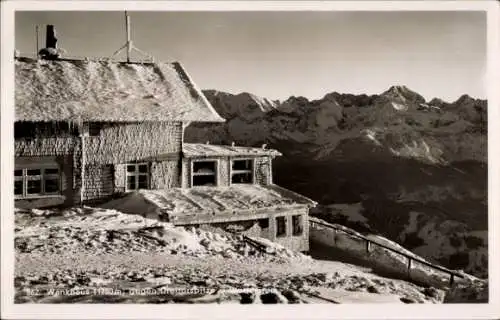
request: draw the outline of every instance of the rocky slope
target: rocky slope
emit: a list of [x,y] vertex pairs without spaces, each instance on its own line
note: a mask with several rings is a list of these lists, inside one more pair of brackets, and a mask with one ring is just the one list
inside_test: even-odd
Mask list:
[[[333,222],[346,222],[389,237],[430,260],[483,277],[487,275],[487,102],[464,95],[450,104],[434,97],[430,102],[405,86],[394,86],[379,95],[360,95],[329,93],[321,99],[310,101],[303,97],[291,97],[284,102],[271,101],[248,94],[233,95],[214,91],[205,92],[214,107],[228,121],[223,124],[192,124],[186,129],[185,140],[189,142],[204,142],[259,146],[264,143],[281,151],[285,155],[274,161],[274,182],[312,198],[321,204],[316,214],[326,216]],[[363,222],[352,222],[351,215],[363,217]],[[331,205],[344,205],[341,210]]]

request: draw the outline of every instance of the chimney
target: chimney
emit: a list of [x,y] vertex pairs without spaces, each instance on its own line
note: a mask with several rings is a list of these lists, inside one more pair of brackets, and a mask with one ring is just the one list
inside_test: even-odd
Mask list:
[[46,30],[46,48],[52,48],[56,49],[57,47],[57,43],[56,32],[54,26],[55,25],[47,25]]
[[48,60],[55,60],[59,58],[60,56],[60,51],[57,47],[57,42],[56,33],[55,29],[53,25],[47,25],[46,30],[46,47],[40,50],[38,54],[40,58]]

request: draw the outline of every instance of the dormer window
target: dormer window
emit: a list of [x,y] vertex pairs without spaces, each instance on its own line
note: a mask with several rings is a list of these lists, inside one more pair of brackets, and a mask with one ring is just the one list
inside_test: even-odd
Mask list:
[[253,159],[239,159],[232,161],[231,174],[231,184],[236,184],[240,183],[249,184],[254,184],[254,163]]
[[191,186],[217,186],[217,160],[196,160],[192,162]]

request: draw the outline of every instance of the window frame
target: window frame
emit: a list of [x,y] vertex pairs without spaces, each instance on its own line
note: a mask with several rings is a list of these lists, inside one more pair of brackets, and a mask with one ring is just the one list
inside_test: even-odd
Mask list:
[[96,137],[100,136],[102,131],[104,127],[104,123],[100,122],[89,122],[87,128],[88,136],[92,137]]
[[[304,220],[303,215],[293,215],[292,218],[292,236],[302,236],[304,233]],[[300,230],[298,233],[296,230],[296,222],[298,219],[298,226]]]
[[[150,179],[150,163],[148,162],[139,162],[137,163],[129,163],[125,164],[125,191],[128,192],[142,190],[146,190],[150,189],[150,184],[151,186]],[[142,176],[146,176],[146,188],[139,188],[139,177]],[[129,188],[128,178],[130,177],[134,177],[134,180],[135,188]],[[140,172],[139,167],[139,166],[143,166],[141,165],[146,165],[148,171],[144,172]],[[129,166],[134,166],[134,171],[130,172],[128,170]]]
[[[287,216],[277,216],[279,217],[275,217],[276,230],[275,233],[276,238],[284,238],[288,236],[288,232],[287,223],[288,221]],[[281,219],[283,219],[284,227],[284,231],[283,233],[279,233],[280,229],[278,226],[279,226],[279,222],[277,222]]]
[[219,159],[215,158],[209,158],[205,159],[191,159],[190,164],[190,186],[193,187],[203,187],[203,185],[195,185],[193,184],[194,180],[194,176],[202,176],[211,175],[213,174],[201,173],[195,173],[194,170],[194,164],[197,162],[214,162],[215,164],[215,168],[214,166],[215,171],[213,175],[215,176],[215,187],[219,186],[219,166],[220,162]]
[[[230,170],[229,179],[229,183],[230,185],[237,184],[255,184],[256,178],[255,158],[231,158],[230,160],[230,164],[229,168]],[[233,175],[236,174],[240,174],[242,173],[251,173],[252,181],[249,183],[233,183]],[[233,163],[236,161],[250,161],[251,165],[251,169],[243,170],[234,170],[233,167]]]
[[[58,196],[62,196],[62,185],[63,175],[61,167],[57,163],[37,164],[16,165],[13,171],[21,170],[21,176],[16,176],[14,171],[14,187],[17,181],[22,181],[22,194],[15,194],[15,189],[14,192],[14,199],[28,199],[48,197]],[[28,181],[40,181],[40,192],[34,193],[28,193]],[[46,180],[57,179],[57,191],[51,192],[46,192]],[[40,170],[40,174],[34,175],[28,175],[28,170]],[[57,169],[58,173],[45,173],[45,170]]]

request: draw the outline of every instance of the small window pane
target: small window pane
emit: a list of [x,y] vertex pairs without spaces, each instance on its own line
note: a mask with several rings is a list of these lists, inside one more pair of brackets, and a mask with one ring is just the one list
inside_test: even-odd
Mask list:
[[139,165],[139,172],[142,173],[147,173],[148,171],[148,165],[146,164],[141,164],[143,165]]
[[269,226],[269,219],[267,218],[265,219],[259,219],[259,224],[260,228],[265,229],[267,229]]
[[252,160],[248,160],[234,160],[232,164],[232,169],[235,170],[252,170]]
[[238,173],[232,175],[231,183],[235,184],[240,183],[245,183],[249,184],[253,183],[253,174],[251,173]]
[[39,169],[28,169],[27,171],[27,175],[30,176],[36,176],[41,174],[41,170]]
[[198,161],[193,163],[193,173],[198,174],[215,174],[216,168],[216,162],[214,161]]
[[23,175],[22,171],[24,170],[20,169],[17,169],[19,170],[14,170],[14,175],[17,176],[21,176]]
[[102,123],[98,123],[92,122],[93,123],[89,123],[89,135],[92,136],[99,136],[102,128]]
[[136,170],[136,166],[134,165],[127,165],[127,172],[135,172]]
[[216,186],[216,179],[215,175],[201,175],[199,176],[194,176],[193,179],[193,186]]
[[138,188],[141,189],[147,189],[148,185],[148,180],[146,175],[139,175],[138,178]]
[[135,176],[128,176],[127,179],[127,189],[131,190],[135,190],[136,188],[136,183]]
[[50,178],[52,179],[46,179],[44,180],[45,186],[45,192],[47,193],[51,193],[58,192],[59,190],[59,179],[55,178]]
[[15,181],[14,184],[14,194],[17,195],[23,195],[23,182],[21,181]]
[[41,193],[41,189],[42,183],[41,185],[41,180],[29,180],[31,181],[27,181],[27,193],[30,194],[37,194]]
[[278,237],[282,237],[286,236],[286,217],[277,217],[276,220],[276,236]]
[[57,168],[46,168],[44,172],[46,174],[57,174],[59,173],[59,169]]
[[293,231],[293,235],[298,236],[298,235],[302,235],[303,231],[303,227],[302,218],[301,216],[293,216],[292,219]]

